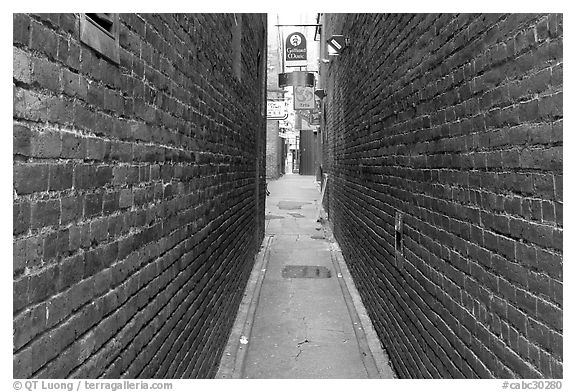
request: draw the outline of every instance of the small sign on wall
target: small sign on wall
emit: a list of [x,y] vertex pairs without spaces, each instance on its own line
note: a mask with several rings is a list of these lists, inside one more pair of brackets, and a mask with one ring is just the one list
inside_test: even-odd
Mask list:
[[267,119],[272,120],[284,120],[288,117],[288,113],[286,109],[286,105],[284,100],[267,100]]
[[394,228],[395,230],[395,259],[397,268],[402,269],[404,264],[404,252],[403,229],[403,225],[404,215],[401,211],[396,211],[395,216],[395,224]]
[[327,40],[328,46],[328,54],[331,55],[340,55],[347,45],[347,39],[342,35],[333,35]]

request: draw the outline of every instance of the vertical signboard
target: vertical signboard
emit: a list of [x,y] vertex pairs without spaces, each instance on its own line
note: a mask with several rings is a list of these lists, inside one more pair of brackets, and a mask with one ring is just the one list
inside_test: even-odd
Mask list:
[[307,45],[305,36],[301,33],[295,32],[288,35],[286,39],[285,48],[285,58],[287,67],[292,66],[302,66],[306,65],[307,55]]
[[311,111],[310,125],[320,125],[320,112],[314,111],[312,113]]
[[294,110],[305,110],[314,109],[315,106],[314,91],[313,87],[294,86]]

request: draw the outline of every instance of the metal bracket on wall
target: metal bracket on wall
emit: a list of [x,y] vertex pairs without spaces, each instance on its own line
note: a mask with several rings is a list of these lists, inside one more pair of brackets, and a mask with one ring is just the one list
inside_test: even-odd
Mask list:
[[404,260],[404,253],[403,230],[403,220],[404,214],[398,210],[395,215],[395,258],[396,266],[399,270],[403,268]]

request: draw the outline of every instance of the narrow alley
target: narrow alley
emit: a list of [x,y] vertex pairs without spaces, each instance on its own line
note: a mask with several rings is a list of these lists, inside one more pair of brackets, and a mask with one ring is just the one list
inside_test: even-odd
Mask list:
[[[317,222],[319,214],[321,192],[314,176],[302,176],[289,174],[269,184],[270,195],[267,199],[265,245],[261,252],[262,262],[256,264],[253,274],[259,275],[253,281],[263,280],[260,284],[248,288],[250,303],[246,317],[237,320],[238,328],[233,328],[226,354],[221,364],[219,377],[256,378],[393,378],[393,373],[381,348],[365,310],[328,227]],[[372,347],[368,343],[365,329],[369,329]],[[355,302],[348,290],[353,289]]]
[[568,372],[564,370],[563,111],[563,13],[13,13],[12,202],[12,374],[15,390],[24,379],[220,379],[378,379],[378,388],[391,379],[550,379],[557,390]]

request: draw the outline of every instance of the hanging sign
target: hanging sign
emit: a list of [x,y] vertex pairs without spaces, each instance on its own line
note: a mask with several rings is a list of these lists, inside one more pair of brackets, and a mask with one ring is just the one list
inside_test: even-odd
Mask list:
[[294,110],[307,110],[314,109],[315,105],[314,95],[314,91],[313,87],[295,86],[294,89]]
[[320,125],[320,114],[318,111],[314,110],[300,110],[297,112],[299,116],[305,119],[308,124],[312,126],[316,125]]
[[305,119],[308,124],[310,124],[311,118],[310,120],[311,115],[311,111],[309,110],[300,110],[296,113],[302,118]]
[[307,50],[306,39],[303,34],[298,32],[293,33],[289,34],[286,40],[286,44],[285,48],[286,54],[286,61],[298,61],[307,60]]
[[281,89],[287,86],[314,86],[314,82],[315,78],[313,73],[309,72],[301,71],[293,71],[295,72],[283,73],[278,73],[278,84]]
[[320,112],[313,111],[312,113],[311,111],[311,117],[309,123],[311,125],[320,125]]

